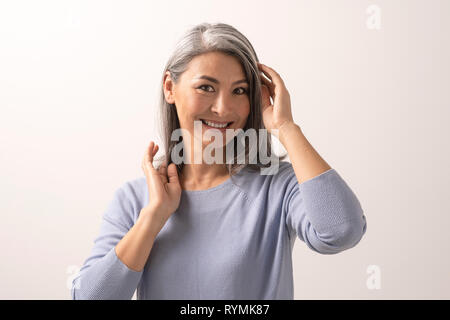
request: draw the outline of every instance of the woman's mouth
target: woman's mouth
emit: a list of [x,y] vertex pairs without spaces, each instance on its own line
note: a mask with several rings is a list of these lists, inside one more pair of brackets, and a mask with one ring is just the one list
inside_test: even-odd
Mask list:
[[207,129],[212,128],[222,130],[224,130],[230,127],[233,122],[219,122],[202,119],[201,119],[203,126],[205,126]]

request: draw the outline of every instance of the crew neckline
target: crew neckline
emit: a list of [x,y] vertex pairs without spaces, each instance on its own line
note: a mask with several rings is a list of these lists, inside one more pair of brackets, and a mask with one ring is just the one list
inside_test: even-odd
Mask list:
[[207,189],[201,190],[186,190],[182,189],[182,194],[189,195],[201,195],[210,193],[221,189],[233,183],[232,179],[236,179],[239,175],[241,175],[243,170],[241,168],[241,170],[231,177],[231,176],[226,180],[218,185]]
[[225,181],[223,182],[218,185],[207,189],[201,190],[186,190],[182,189],[182,193],[186,194],[187,195],[197,195],[209,193],[223,188],[231,183],[231,177],[230,177]]

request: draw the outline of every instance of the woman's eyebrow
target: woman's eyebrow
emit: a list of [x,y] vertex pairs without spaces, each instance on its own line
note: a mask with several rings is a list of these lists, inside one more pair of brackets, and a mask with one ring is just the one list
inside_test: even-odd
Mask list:
[[[203,79],[211,81],[211,82],[219,84],[220,82],[216,79],[212,77],[206,75],[202,75],[193,79]],[[234,86],[234,84],[243,83],[243,82],[248,84],[248,81],[245,79],[241,79],[243,80],[239,80],[232,83]]]

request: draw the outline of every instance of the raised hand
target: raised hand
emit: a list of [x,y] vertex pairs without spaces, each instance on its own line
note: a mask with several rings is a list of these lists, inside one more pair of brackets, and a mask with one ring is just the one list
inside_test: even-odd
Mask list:
[[[292,117],[290,95],[280,75],[275,70],[263,64],[258,63],[258,66],[261,72],[269,78],[269,80],[265,78],[262,74],[260,76],[262,84],[262,114],[265,127],[270,133],[272,129],[280,129],[282,125],[294,122]],[[274,101],[272,105],[270,98]]]
[[179,206],[181,194],[181,187],[177,171],[175,164],[171,163],[167,168],[167,163],[163,164],[157,169],[154,168],[153,163],[154,158],[160,147],[151,141],[145,152],[142,162],[142,168],[146,177],[149,197],[149,202],[147,206],[141,210],[141,215],[149,215],[154,223],[161,229],[171,215]]

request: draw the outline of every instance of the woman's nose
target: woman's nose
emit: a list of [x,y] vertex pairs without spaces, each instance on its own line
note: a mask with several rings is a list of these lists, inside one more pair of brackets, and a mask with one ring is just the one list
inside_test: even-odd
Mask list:
[[211,110],[220,116],[224,116],[228,114],[232,108],[232,101],[230,96],[226,93],[222,93],[217,96],[217,98],[213,103]]

